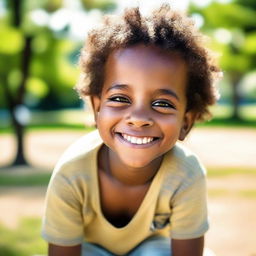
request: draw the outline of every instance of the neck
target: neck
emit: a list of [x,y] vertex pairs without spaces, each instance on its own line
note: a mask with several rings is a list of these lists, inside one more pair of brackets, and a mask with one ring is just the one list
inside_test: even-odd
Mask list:
[[139,168],[134,168],[126,165],[119,159],[117,155],[106,146],[103,146],[99,154],[99,165],[102,170],[113,179],[118,182],[126,186],[141,186],[149,184],[152,180],[157,172],[162,162],[163,156],[160,157],[151,162],[149,165]]

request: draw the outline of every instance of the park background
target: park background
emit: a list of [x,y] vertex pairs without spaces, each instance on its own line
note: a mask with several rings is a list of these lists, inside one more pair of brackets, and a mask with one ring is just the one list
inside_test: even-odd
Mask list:
[[[133,5],[135,1],[107,0],[0,0],[0,256],[21,256],[46,255],[47,245],[40,237],[40,229],[45,191],[54,165],[66,147],[82,135],[94,129],[92,116],[89,110],[78,97],[73,89],[79,76],[79,70],[77,64],[79,53],[88,30],[98,24],[103,13],[117,13],[127,6]],[[221,95],[217,105],[212,108],[213,119],[203,124],[198,124],[184,143],[198,154],[208,169],[208,191],[211,228],[206,237],[206,244],[219,256],[256,256],[256,156],[255,152],[256,134],[256,0],[218,0],[170,1],[175,8],[187,11],[193,18],[196,24],[210,39],[207,43],[217,54],[223,73],[223,78],[218,85]],[[141,1],[139,3],[144,13],[161,1]]]

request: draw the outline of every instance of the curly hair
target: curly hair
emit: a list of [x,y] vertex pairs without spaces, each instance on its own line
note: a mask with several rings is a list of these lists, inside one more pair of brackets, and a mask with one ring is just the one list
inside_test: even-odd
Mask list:
[[196,121],[201,121],[207,119],[211,116],[208,107],[216,102],[217,98],[217,91],[215,87],[215,80],[219,77],[220,71],[209,51],[204,45],[204,37],[195,27],[192,19],[178,12],[171,9],[169,5],[165,4],[156,9],[149,15],[143,17],[138,7],[126,9],[122,15],[109,15],[104,17],[102,25],[89,32],[84,46],[81,51],[80,59],[81,77],[76,87],[76,89],[81,97],[85,96],[100,95],[104,79],[104,68],[109,55],[115,50],[130,47],[137,44],[152,45],[167,51],[178,52],[187,64],[188,68],[188,82],[186,91],[187,103],[187,109],[196,112]]

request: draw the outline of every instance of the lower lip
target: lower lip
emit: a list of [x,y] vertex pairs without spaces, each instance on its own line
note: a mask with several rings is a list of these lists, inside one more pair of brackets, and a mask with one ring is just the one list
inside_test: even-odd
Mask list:
[[124,139],[121,134],[117,133],[115,135],[121,143],[125,143],[123,144],[127,145],[132,148],[136,148],[141,149],[145,148],[150,147],[159,142],[159,139],[154,140],[146,144],[134,144]]

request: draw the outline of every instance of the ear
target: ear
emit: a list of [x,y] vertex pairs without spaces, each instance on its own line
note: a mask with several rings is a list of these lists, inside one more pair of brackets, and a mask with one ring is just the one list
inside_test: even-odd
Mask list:
[[183,124],[181,128],[179,136],[179,140],[183,141],[193,126],[196,119],[196,113],[195,113],[191,111],[187,111],[184,116],[183,123]]
[[97,126],[97,121],[98,113],[100,109],[100,105],[101,101],[99,96],[95,95],[90,97],[90,102],[93,110],[94,118],[96,124]]

